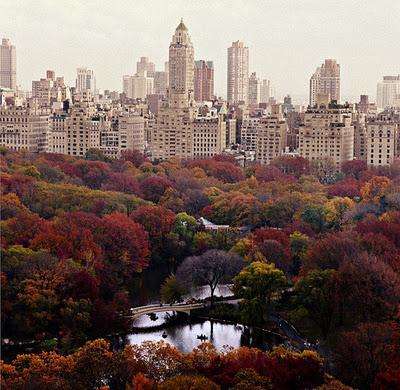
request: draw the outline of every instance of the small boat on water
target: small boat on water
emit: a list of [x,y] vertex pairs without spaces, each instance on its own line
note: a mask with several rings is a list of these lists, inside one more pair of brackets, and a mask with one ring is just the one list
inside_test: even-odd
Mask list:
[[165,330],[162,334],[163,339],[164,338],[167,338],[168,336]]

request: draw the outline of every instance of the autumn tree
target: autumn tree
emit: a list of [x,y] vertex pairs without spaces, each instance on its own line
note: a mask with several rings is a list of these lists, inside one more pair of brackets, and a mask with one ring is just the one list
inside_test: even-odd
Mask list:
[[363,255],[351,260],[344,261],[335,274],[333,274],[329,287],[331,296],[332,314],[337,327],[350,327],[362,322],[382,321],[393,318],[400,302],[400,283],[399,276],[387,265],[377,258],[367,255]]
[[183,375],[181,376],[175,376],[159,384],[158,389],[163,390],[185,390],[189,389],[194,390],[201,390],[205,389],[214,390],[218,390],[221,388],[209,379],[201,376]]
[[281,156],[276,158],[271,162],[271,166],[277,167],[279,169],[283,172],[294,176],[298,179],[300,176],[309,174],[310,169],[308,160],[302,157],[297,157]]
[[134,273],[142,270],[148,266],[150,252],[149,247],[148,234],[140,224],[133,222],[130,218],[123,214],[117,213],[112,213],[102,218],[103,226],[101,236],[101,242],[106,258],[110,265],[112,270],[124,278],[130,277]]
[[[378,321],[359,324],[355,330],[341,333],[335,348],[335,361],[338,366],[340,378],[356,388],[370,388],[377,378],[378,373],[385,372],[386,367],[390,366],[392,361],[400,361],[400,330],[398,324]],[[400,384],[399,377],[390,379],[382,375],[378,379],[376,389],[395,388]],[[385,383],[385,380],[390,381],[396,387],[379,387],[378,383]]]
[[360,177],[362,172],[366,171],[368,169],[367,162],[366,160],[349,160],[342,163],[341,169],[344,174],[349,177],[354,177],[352,178],[359,179]]
[[135,167],[139,167],[143,162],[147,161],[146,157],[144,155],[141,151],[135,150],[126,150],[121,152],[121,160],[131,162]]
[[178,283],[175,275],[171,273],[165,280],[161,286],[161,290],[160,291],[163,302],[168,303],[172,303],[179,302],[182,300],[182,296],[184,292],[180,285]]
[[338,269],[341,264],[347,259],[352,260],[359,256],[360,251],[357,234],[350,235],[344,232],[342,233],[328,233],[322,238],[313,242],[303,260],[302,268],[302,272],[305,273],[310,270],[315,269]]
[[299,312],[318,327],[323,337],[326,337],[331,326],[332,316],[332,308],[330,290],[330,281],[334,273],[334,270],[315,270],[310,272],[295,284],[295,294],[296,308],[295,310],[298,314]]
[[242,268],[244,264],[241,257],[234,253],[230,253],[220,250],[209,250],[202,254],[203,255],[187,257],[178,268],[176,275],[178,283],[188,289],[192,287],[207,285],[210,290],[211,303],[213,303],[215,290],[218,284],[226,283],[230,283],[232,279]]
[[274,265],[259,261],[252,263],[246,267],[233,279],[235,297],[243,298],[243,302],[241,303],[243,316],[246,322],[251,321],[261,322],[265,319],[272,302],[272,298],[279,296],[280,292],[286,285],[286,278],[281,270],[276,269]]
[[145,199],[153,202],[158,203],[160,199],[167,189],[168,188],[173,186],[173,183],[169,180],[163,177],[159,176],[149,176],[142,180],[140,184],[140,187]]

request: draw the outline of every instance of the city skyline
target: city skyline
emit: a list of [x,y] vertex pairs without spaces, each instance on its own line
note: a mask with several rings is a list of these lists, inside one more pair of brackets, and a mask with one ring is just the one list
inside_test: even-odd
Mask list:
[[[213,60],[215,69],[215,94],[226,98],[227,49],[233,41],[240,40],[249,47],[250,73],[255,71],[260,79],[269,79],[276,86],[278,98],[290,93],[296,99],[307,101],[309,79],[316,66],[326,58],[335,58],[341,65],[341,79],[342,99],[366,93],[375,99],[377,83],[384,75],[399,74],[400,52],[395,37],[400,34],[400,29],[395,16],[400,7],[398,2],[387,0],[374,5],[359,1],[353,2],[327,2],[323,12],[314,1],[298,2],[288,2],[278,7],[278,1],[228,2],[206,2],[199,6],[178,1],[168,7],[158,2],[158,9],[164,11],[146,15],[144,3],[132,4],[120,0],[111,7],[104,3],[100,8],[96,3],[89,1],[78,5],[88,12],[79,12],[79,17],[73,17],[77,1],[52,7],[48,1],[39,1],[34,4],[6,1],[0,6],[1,13],[9,16],[3,24],[3,36],[9,38],[17,48],[17,84],[28,90],[32,80],[37,79],[47,69],[52,69],[64,76],[67,84],[73,86],[77,67],[87,67],[94,70],[98,88],[102,89],[121,90],[122,75],[134,73],[137,59],[144,56],[156,64],[156,70],[162,70],[168,55],[167,49],[169,33],[182,16],[191,31],[192,41],[196,48],[195,59]],[[207,29],[201,21],[203,16],[207,18]],[[229,21],[221,21],[221,10]],[[331,43],[334,31],[336,40]],[[37,38],[45,30],[44,37]],[[96,14],[91,13],[96,6]]]

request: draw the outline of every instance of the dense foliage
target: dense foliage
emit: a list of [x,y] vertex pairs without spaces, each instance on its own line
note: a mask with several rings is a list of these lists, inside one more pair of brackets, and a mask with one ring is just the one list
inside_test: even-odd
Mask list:
[[[69,388],[61,381],[74,379],[80,371],[76,349],[88,340],[129,329],[123,314],[128,310],[136,288],[135,279],[144,271],[166,266],[172,274],[163,284],[163,295],[168,303],[180,299],[181,278],[193,285],[208,284],[212,293],[218,281],[234,282],[236,296],[243,298],[240,309],[242,322],[263,324],[274,311],[294,323],[307,337],[319,341],[322,353],[328,356],[337,376],[351,386],[362,388],[395,388],[399,387],[400,219],[400,162],[381,169],[368,169],[365,163],[357,161],[347,162],[339,175],[328,175],[300,158],[281,157],[268,166],[249,166],[242,170],[231,157],[221,156],[205,160],[150,163],[139,152],[127,152],[118,160],[109,161],[97,153],[82,159],[53,154],[33,154],[3,150],[1,155],[2,321],[2,337],[17,341],[35,340],[41,342],[41,349],[73,354],[67,356],[51,353],[19,357],[7,370],[7,381],[25,382],[19,376],[32,375],[39,381],[53,376],[60,367],[69,372],[58,379],[60,388]],[[129,356],[104,352],[106,356],[121,361],[117,374],[103,368],[87,382],[93,387],[121,376],[122,383],[148,383],[141,388],[163,381],[162,388],[178,388],[174,381],[189,383],[208,380],[220,388],[308,388],[323,384],[304,380],[302,387],[291,384],[284,351],[274,352],[261,367],[248,362],[259,352],[243,350],[246,362],[229,369],[236,352],[220,355],[210,352],[219,368],[195,367],[196,379],[191,371],[177,369],[166,376],[177,378],[155,377],[142,367],[132,369]],[[199,223],[199,216],[218,224],[230,225],[229,229],[207,230]],[[35,367],[40,367],[47,375],[38,375]],[[273,376],[281,377],[281,387]]]
[[[72,389],[81,390],[100,388],[118,390],[133,389],[152,390],[157,388],[166,390],[209,389],[276,389],[280,390],[295,389],[323,388],[338,383],[324,373],[322,362],[316,353],[309,351],[300,353],[290,352],[280,347],[269,353],[255,349],[243,347],[235,350],[228,350],[218,353],[211,344],[204,343],[187,355],[182,354],[172,347],[162,342],[155,343],[147,342],[140,345],[128,346],[120,352],[112,352],[108,343],[101,339],[87,343],[71,355],[63,356],[53,352],[46,352],[36,355],[20,355],[10,364],[2,364],[2,386],[3,390],[14,389],[58,389],[67,390]],[[343,386],[334,388],[347,389]]]

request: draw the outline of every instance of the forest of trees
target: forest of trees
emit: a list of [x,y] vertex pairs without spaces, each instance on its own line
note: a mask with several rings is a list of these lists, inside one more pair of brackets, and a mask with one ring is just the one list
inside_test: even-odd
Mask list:
[[[85,159],[53,154],[32,154],[1,149],[1,164],[2,338],[17,341],[37,340],[43,353],[22,355],[2,366],[2,386],[6,389],[79,389],[108,387],[112,389],[219,389],[345,389],[349,386],[364,389],[399,389],[400,379],[400,162],[378,169],[368,169],[364,161],[348,161],[342,167],[342,173],[331,175],[301,158],[279,157],[268,166],[252,165],[242,169],[232,157],[221,155],[208,160],[151,162],[137,151],[126,151],[120,159],[110,161],[100,153],[88,153]],[[140,274],[163,266],[172,273],[160,288],[165,299],[174,302],[188,285],[208,285],[212,296],[217,283],[232,281],[235,295],[241,299],[239,319],[246,324],[264,324],[272,311],[277,311],[309,338],[320,342],[326,355],[320,357],[313,351],[291,352],[280,347],[269,353],[247,348],[217,352],[208,343],[185,356],[166,344],[150,344],[126,347],[124,351],[113,351],[103,338],[112,333],[129,331],[129,321],[120,314],[129,311]],[[199,222],[199,217],[230,226],[227,230],[207,231]],[[324,357],[334,367],[335,381],[324,370]],[[160,359],[156,366],[151,356]]]

